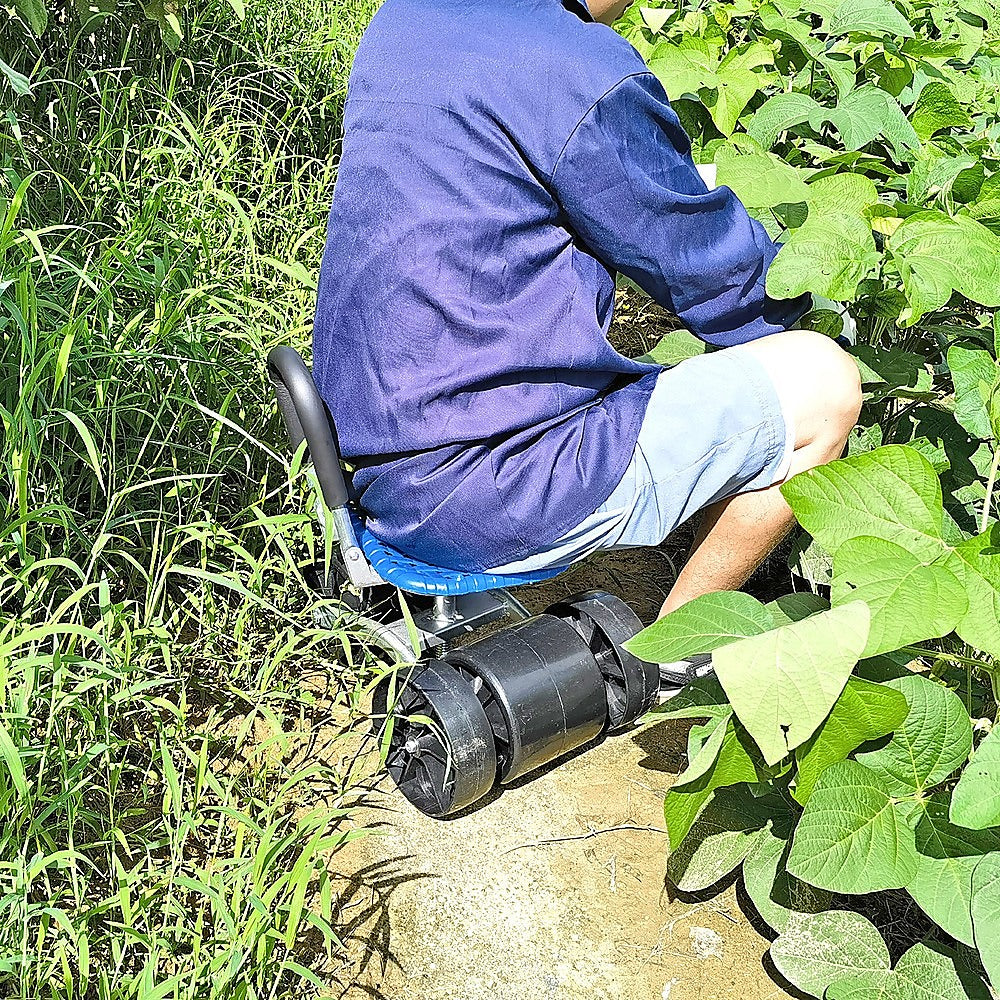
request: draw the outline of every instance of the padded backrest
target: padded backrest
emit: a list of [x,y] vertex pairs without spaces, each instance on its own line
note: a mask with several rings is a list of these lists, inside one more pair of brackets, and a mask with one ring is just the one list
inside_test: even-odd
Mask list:
[[333,418],[319,393],[311,374],[302,357],[290,346],[278,346],[270,352],[267,360],[269,373],[276,390],[279,404],[293,452],[305,438],[325,503],[331,510],[347,505],[350,496],[340,458]]

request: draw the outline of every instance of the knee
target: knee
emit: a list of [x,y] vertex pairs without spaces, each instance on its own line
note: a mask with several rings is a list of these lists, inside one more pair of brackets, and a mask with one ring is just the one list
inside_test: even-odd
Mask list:
[[797,330],[779,333],[744,346],[753,351],[768,371],[787,417],[795,423],[797,448],[815,444],[837,453],[858,419],[862,400],[859,370],[854,360],[829,337],[812,331]]
[[792,331],[791,334],[798,338],[802,357],[804,381],[809,387],[814,409],[818,411],[817,415],[829,419],[845,437],[857,422],[862,404],[862,393],[859,369],[853,358],[827,336],[811,331]]

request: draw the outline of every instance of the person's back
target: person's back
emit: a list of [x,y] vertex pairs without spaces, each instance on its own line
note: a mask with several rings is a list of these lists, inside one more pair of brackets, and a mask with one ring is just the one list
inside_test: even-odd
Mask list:
[[352,73],[345,115],[345,137],[323,262],[314,335],[314,371],[337,422],[343,454],[359,465],[353,479],[372,531],[389,543],[428,562],[460,569],[482,569],[518,560],[556,540],[611,495],[629,463],[659,368],[627,360],[607,343],[617,269],[629,274],[703,338],[724,347],[785,329],[804,302],[773,303],[764,294],[762,278],[776,249],[727,188],[709,191],[693,169],[688,142],[660,86],[632,47],[571,0],[386,0],[362,41]]

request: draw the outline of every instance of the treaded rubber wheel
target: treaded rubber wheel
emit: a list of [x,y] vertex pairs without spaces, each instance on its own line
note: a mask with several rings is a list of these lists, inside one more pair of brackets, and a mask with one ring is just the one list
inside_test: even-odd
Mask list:
[[564,618],[579,632],[594,656],[605,682],[609,731],[627,728],[654,705],[659,689],[658,665],[643,661],[621,647],[623,643],[637,634],[643,628],[640,620],[626,603],[612,594],[598,590],[587,590],[547,607],[546,612]]
[[[488,792],[496,781],[497,761],[492,729],[478,698],[461,674],[448,664],[435,661],[417,668],[409,677],[397,676],[396,682],[398,693],[392,712],[394,722],[386,764],[388,772],[404,796],[424,814],[434,817],[443,817],[466,808]],[[373,716],[386,719],[393,679],[390,674],[378,684],[373,694]]]
[[540,615],[512,625],[480,640],[447,652],[443,659],[460,671],[476,692],[493,729],[500,782],[507,783],[592,740],[603,729],[607,710],[602,677],[592,655],[576,630],[562,619],[551,615]]

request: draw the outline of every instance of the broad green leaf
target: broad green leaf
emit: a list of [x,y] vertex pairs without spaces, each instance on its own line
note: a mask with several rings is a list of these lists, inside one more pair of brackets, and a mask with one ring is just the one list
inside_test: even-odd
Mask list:
[[879,932],[866,918],[853,911],[832,910],[813,915],[795,915],[789,922],[787,928],[770,947],[770,955],[778,971],[797,988],[815,997],[823,997],[828,986],[849,975],[864,977],[875,988],[891,965],[889,953]]
[[950,820],[960,826],[975,830],[981,830],[991,827],[1000,827],[1000,726],[995,726],[977,748],[954,789],[950,809]]
[[714,675],[709,674],[690,683],[666,702],[652,710],[660,720],[677,719],[719,719],[727,717],[731,712],[731,707],[721,686]]
[[974,944],[971,913],[973,871],[984,855],[1000,850],[1000,834],[993,832],[971,831],[951,824],[948,820],[948,794],[938,793],[920,803],[914,832],[917,855],[917,870],[906,889],[925,913],[951,936],[968,945]]
[[834,36],[857,32],[883,37],[904,38],[913,37],[914,31],[910,24],[889,0],[843,0],[824,26],[830,35]]
[[827,550],[805,532],[801,532],[796,539],[788,556],[788,567],[791,572],[809,582],[810,586],[829,585],[832,581],[832,557]]
[[907,199],[912,204],[920,204],[927,200],[939,197],[952,190],[958,179],[963,173],[976,165],[976,159],[968,154],[961,154],[957,156],[935,156],[917,161],[913,164],[907,177]]
[[714,669],[737,715],[763,753],[766,764],[775,764],[810,737],[837,700],[867,641],[870,614],[866,605],[857,601],[719,648],[713,656]]
[[907,826],[905,811],[894,806],[889,788],[881,776],[856,761],[846,760],[829,766],[819,777],[796,828],[787,868],[795,876],[815,886],[837,892],[855,894],[905,887],[916,872],[917,862],[913,831]]
[[697,94],[702,87],[713,88],[717,86],[716,73],[719,63],[718,50],[703,39],[693,35],[686,35],[678,45],[663,40],[655,46],[647,62],[649,69],[658,77],[671,100],[675,100],[686,94]]
[[736,591],[723,591],[700,596],[653,623],[624,644],[627,650],[647,662],[664,663],[675,662],[693,654],[710,652],[739,639],[759,634],[772,628],[773,618],[762,604],[750,595]]
[[807,202],[809,189],[799,172],[771,153],[761,152],[742,153],[732,146],[723,146],[716,152],[717,183],[731,188],[745,206],[752,208],[767,208],[786,203]]
[[921,559],[932,560],[945,552],[942,535],[944,514],[940,482],[928,460],[914,449],[900,445],[889,445],[861,455],[835,461],[795,476],[780,487],[801,525],[829,551],[833,552],[849,538],[866,535],[882,538],[899,544]]
[[954,290],[981,305],[1000,306],[1000,238],[980,223],[966,216],[949,217],[937,212],[922,212],[908,217],[889,239],[888,247],[899,270],[909,304],[909,313],[905,318],[908,323],[916,322],[922,315],[945,306]]
[[775,94],[756,110],[749,122],[747,130],[749,135],[759,143],[765,150],[769,150],[782,132],[797,125],[808,122],[811,117],[822,111],[822,107],[809,95],[796,92]]
[[853,173],[840,173],[819,178],[809,183],[809,218],[814,220],[839,215],[855,215],[862,218],[866,209],[878,202],[878,194],[874,183],[865,175]]
[[755,798],[744,784],[720,790],[704,809],[679,849],[672,850],[668,860],[667,872],[671,880],[681,891],[696,892],[711,886],[734,870],[756,846],[773,814],[775,804],[768,798]]
[[[688,766],[677,777],[672,788],[676,790],[695,781],[716,765],[722,745],[731,725],[731,715],[718,719],[712,718],[707,725],[707,737],[699,741],[694,753],[689,733],[688,755],[689,759]],[[692,727],[691,734],[700,727]]]
[[858,284],[876,269],[879,260],[870,225],[858,216],[846,214],[827,214],[817,218],[812,216],[788,238],[768,270],[766,280],[768,294],[776,298],[791,298],[808,291],[839,301],[850,301],[857,297]]
[[829,601],[810,592],[802,592],[785,595],[765,605],[772,615],[775,627],[801,620],[819,612],[828,610],[830,606]]
[[733,66],[719,68],[716,77],[718,89],[714,101],[705,101],[718,130],[727,136],[732,134],[739,118],[749,102],[759,90],[764,89],[769,81],[767,77],[752,70]]
[[953,631],[968,610],[969,602],[964,588],[956,576],[941,563],[925,563],[896,543],[869,536],[860,536],[846,541],[839,546],[834,557],[832,600],[834,606],[853,600],[864,600],[871,612],[871,626],[864,656],[873,656],[932,638],[939,638]]
[[956,629],[959,636],[971,645],[1000,659],[1000,526],[994,524],[985,532],[961,542],[947,557],[945,564],[963,583],[969,597],[969,610]]
[[889,140],[897,154],[920,148],[920,141],[896,100],[889,94],[868,83],[844,96],[834,109],[826,110],[812,119],[812,124],[818,128],[822,121],[830,121],[839,131],[845,148],[849,150],[859,150],[881,135]]
[[895,729],[892,739],[885,747],[858,755],[858,762],[879,775],[893,795],[906,796],[925,791],[944,780],[966,761],[971,750],[972,732],[969,714],[956,694],[935,681],[914,674],[885,682],[887,686],[902,693],[910,709],[903,723]]
[[715,790],[730,785],[755,782],[765,776],[756,766],[754,749],[746,735],[731,719],[714,723],[716,727],[689,768],[690,778],[687,772],[678,779],[678,783],[667,792],[664,810],[671,849],[675,851],[687,835],[699,812],[712,796]]
[[881,977],[868,974],[849,974],[830,986],[825,996],[829,1000],[974,1000],[988,1000],[988,995],[981,981],[975,982],[967,970],[961,967],[954,956],[939,946],[929,946],[918,942],[901,957],[894,970],[884,972]]
[[893,346],[888,349],[881,349],[866,345],[857,345],[851,352],[858,364],[864,388],[874,394],[877,399],[889,394],[896,397],[920,399],[936,398],[933,388],[933,377],[929,369],[929,362],[925,356]]
[[973,873],[972,919],[974,939],[984,967],[995,989],[1000,987],[1000,854],[992,854],[983,859],[976,867]]
[[972,124],[971,118],[955,97],[950,87],[944,83],[935,80],[924,87],[911,113],[910,120],[920,140],[925,141],[941,129],[950,127],[969,128]]
[[993,383],[998,373],[997,364],[986,349],[973,349],[953,344],[947,351],[947,359],[955,387],[955,416],[959,423],[975,437],[987,439],[992,435],[988,411],[979,388],[982,382]]
[[14,0],[13,5],[16,12],[36,36],[42,36],[48,24],[48,14],[45,0]]
[[795,878],[787,872],[787,855],[790,848],[788,840],[776,835],[769,828],[743,863],[742,873],[743,885],[760,917],[770,926],[779,932],[785,929],[794,913],[816,913],[828,908],[831,895]]
[[703,354],[706,349],[706,343],[686,330],[679,329],[665,334],[648,354],[642,356],[636,359],[641,362],[673,366],[686,359]]
[[795,751],[798,768],[794,798],[803,805],[808,801],[818,779],[829,766],[843,760],[865,741],[876,739],[891,733],[906,717],[909,707],[901,693],[882,684],[851,677],[821,728],[804,744]]

